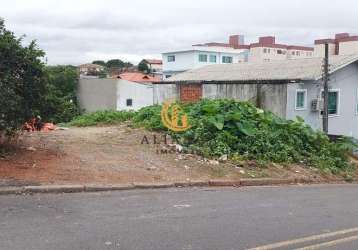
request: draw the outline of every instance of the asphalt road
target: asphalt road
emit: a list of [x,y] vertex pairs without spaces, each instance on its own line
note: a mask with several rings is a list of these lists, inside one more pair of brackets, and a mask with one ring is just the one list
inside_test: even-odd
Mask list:
[[195,188],[121,191],[115,192],[64,194],[45,194],[14,196],[0,196],[0,250],[36,250],[81,249],[90,250],[123,249],[160,250],[183,249],[187,250],[212,249],[224,250],[229,249],[248,249],[270,244],[275,244],[262,249],[321,249],[358,250],[358,185],[317,185],[311,186],[260,187],[238,188]]

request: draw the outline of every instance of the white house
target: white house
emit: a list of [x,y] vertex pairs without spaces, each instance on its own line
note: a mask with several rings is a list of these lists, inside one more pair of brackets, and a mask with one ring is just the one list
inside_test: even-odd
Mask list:
[[155,76],[142,74],[142,73],[135,72],[133,73],[123,73],[112,78],[100,79],[80,79],[77,93],[79,100],[80,108],[87,112],[92,112],[102,110],[137,110],[143,107],[148,106],[153,104],[153,82],[159,81],[159,78]]
[[143,59],[142,62],[146,63],[148,67],[149,68],[151,73],[161,73],[162,71],[162,67],[163,69],[162,65],[162,63],[163,65],[162,60],[154,59]]
[[220,43],[210,43],[193,45],[191,48],[183,50],[162,53],[163,69],[163,79],[167,79],[172,76],[179,73],[183,72],[187,70],[199,68],[207,65],[216,64],[229,64],[243,62],[247,61],[248,52],[248,48],[243,45],[243,36],[236,35],[230,37],[228,44]]
[[83,76],[93,76],[91,75],[97,76],[100,72],[104,70],[104,67],[100,65],[88,63],[89,64],[83,64],[78,66],[78,70],[80,75]]

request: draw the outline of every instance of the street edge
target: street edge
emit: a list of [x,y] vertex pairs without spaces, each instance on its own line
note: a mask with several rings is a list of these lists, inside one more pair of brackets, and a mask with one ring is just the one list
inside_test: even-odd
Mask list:
[[355,179],[350,182],[342,181],[321,182],[314,179],[304,178],[280,179],[282,178],[261,178],[259,179],[250,179],[230,180],[214,179],[207,181],[197,181],[175,182],[142,183],[136,182],[130,184],[120,185],[98,185],[94,184],[84,185],[48,185],[34,186],[12,187],[6,187],[0,188],[0,195],[17,195],[41,193],[68,193],[91,192],[116,191],[120,190],[149,189],[191,187],[236,187],[259,186],[295,185],[306,184],[317,184],[358,183],[358,179]]

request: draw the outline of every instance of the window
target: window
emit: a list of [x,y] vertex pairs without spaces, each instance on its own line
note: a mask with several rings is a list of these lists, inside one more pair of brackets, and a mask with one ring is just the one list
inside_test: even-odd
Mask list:
[[283,54],[283,51],[279,49],[277,50],[277,54]]
[[[338,115],[339,113],[339,90],[329,90],[328,97],[328,114],[331,115]],[[321,93],[322,101],[323,99],[323,89]]]
[[207,58],[208,59],[206,54],[199,54],[199,62],[207,62]]
[[233,59],[231,56],[223,56],[222,59],[222,63],[232,63]]
[[167,61],[170,62],[174,62],[175,60],[175,55],[170,55],[167,57]]
[[307,96],[307,89],[297,89],[296,92],[295,105],[295,109],[298,110],[305,110],[307,106],[306,104]]
[[216,55],[210,55],[210,58],[209,59],[211,63],[216,63],[217,62],[217,58]]
[[299,56],[300,56],[300,52],[298,51],[296,51],[296,55]]
[[263,50],[264,53],[267,53],[267,49],[265,47]]
[[328,95],[328,114],[331,115],[338,114],[338,91],[330,91]]
[[169,78],[173,75],[165,75],[165,78]]
[[295,55],[295,51],[292,51],[291,54],[294,55]]
[[131,99],[126,99],[126,106],[132,106],[133,104],[133,100]]

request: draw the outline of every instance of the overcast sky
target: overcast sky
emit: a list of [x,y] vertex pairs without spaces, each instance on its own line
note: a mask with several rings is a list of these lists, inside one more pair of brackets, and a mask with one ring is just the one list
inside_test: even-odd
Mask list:
[[230,34],[244,34],[247,43],[256,41],[258,35],[276,35],[276,42],[298,45],[312,45],[314,39],[332,36],[337,32],[349,32],[358,34],[358,0],[219,0],[83,0],[0,0],[0,17],[4,18],[7,28],[13,30],[18,36],[26,34],[26,40],[36,39],[40,47],[46,52],[49,64],[78,64],[100,59],[118,58],[136,63],[143,58],[161,58],[160,53],[188,47],[192,44],[212,41],[225,42]]

